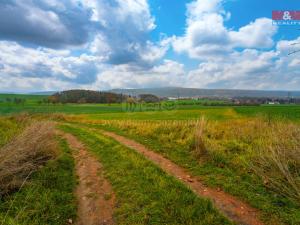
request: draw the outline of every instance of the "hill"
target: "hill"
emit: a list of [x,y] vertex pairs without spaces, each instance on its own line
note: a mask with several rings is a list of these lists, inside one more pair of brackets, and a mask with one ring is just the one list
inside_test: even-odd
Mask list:
[[173,98],[182,97],[222,97],[226,98],[241,97],[256,97],[279,98],[284,98],[288,97],[300,98],[300,91],[277,91],[255,90],[249,90],[227,89],[203,89],[191,88],[169,87],[165,87],[161,88],[156,88],[134,89],[113,89],[109,91],[120,94],[131,95],[136,96],[142,94],[152,94],[161,97],[175,97]]

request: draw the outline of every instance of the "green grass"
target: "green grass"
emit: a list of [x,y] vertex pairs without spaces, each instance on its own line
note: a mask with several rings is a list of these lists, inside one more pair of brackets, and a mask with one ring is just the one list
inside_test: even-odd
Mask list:
[[[112,125],[105,127],[101,125],[89,125],[85,124],[84,126],[109,130],[133,139],[147,146],[151,149],[163,155],[179,165],[189,170],[193,175],[198,176],[208,185],[214,187],[220,187],[225,191],[242,199],[249,203],[254,207],[262,211],[263,218],[262,219],[271,224],[275,221],[282,221],[282,223],[293,224],[300,224],[300,214],[299,205],[282,196],[280,196],[267,189],[263,184],[262,180],[252,173],[248,173],[246,171],[225,165],[223,168],[218,167],[215,163],[210,161],[200,164],[199,162],[192,153],[188,146],[183,146],[179,145],[174,141],[171,142],[160,137],[159,131],[151,136],[146,136],[140,133],[136,133],[134,130],[117,128]],[[223,158],[214,160],[220,161],[222,163]]]
[[239,114],[247,117],[264,116],[271,119],[286,119],[298,121],[300,120],[300,105],[286,105],[272,106],[264,105],[262,106],[256,106],[238,107],[234,107],[235,111]]
[[76,216],[76,201],[73,193],[76,183],[76,177],[74,173],[74,162],[67,144],[64,140],[60,140],[61,152],[60,156],[55,160],[50,161],[39,171],[33,174],[31,178],[21,190],[0,200],[0,225],[39,225],[43,224],[52,225],[56,225],[67,224],[68,219],[74,219]]
[[5,117],[1,118],[0,116],[0,147],[1,147],[7,143],[15,136],[20,133],[24,126],[25,125],[20,122],[19,122],[14,118],[7,118]]
[[210,119],[218,120],[223,119],[229,119],[234,118],[238,115],[230,108],[226,107],[203,107],[199,109],[179,110],[163,111],[141,112],[128,112],[118,113],[102,114],[88,115],[87,117],[91,119],[116,120],[172,120],[182,120],[199,119],[202,115]]
[[55,105],[49,105],[45,104],[41,105],[35,104],[27,104],[26,102],[24,106],[20,105],[16,105],[12,103],[10,104],[4,103],[0,103],[0,115],[16,114],[21,112],[34,113],[47,113],[45,114],[54,113],[79,114],[92,114],[105,113],[118,112],[122,112],[122,106],[119,104],[112,105],[110,106],[106,104],[86,104],[82,105],[76,104],[69,104],[61,105],[63,104]]
[[185,108],[179,108],[172,110],[153,111],[143,112],[123,112],[117,113],[99,114],[87,115],[88,118],[92,119],[101,120],[99,119],[108,120],[185,120],[198,119],[203,116],[207,119],[217,120],[221,120],[236,119],[243,117],[251,117],[262,116],[268,119],[286,119],[296,121],[300,121],[300,105],[293,105],[271,106],[255,106],[233,107],[227,107],[217,106],[213,107],[209,106],[200,106],[197,105],[193,106],[188,106]]
[[5,102],[7,98],[10,98],[12,100],[15,98],[19,98],[26,99],[26,102],[29,103],[37,103],[38,101],[48,97],[49,96],[43,95],[34,95],[18,94],[0,94],[0,102]]
[[[138,105],[133,110],[131,113],[125,103],[121,104],[63,104],[51,105],[37,103],[48,96],[31,95],[0,94],[0,115],[5,115],[16,114],[21,112],[36,113],[43,113],[47,114],[52,113],[81,114],[89,114],[91,118],[100,119],[128,119],[151,120],[175,120],[198,119],[201,115],[205,115],[208,119],[212,119],[216,120],[238,118],[242,116],[251,117],[261,115],[271,118],[280,118],[300,121],[300,105],[287,105],[271,106],[267,105],[257,106],[241,106],[237,107],[223,106],[203,106],[204,103],[209,104],[223,104],[224,101],[189,100],[176,101],[172,102],[163,102],[161,108],[154,104],[143,104],[142,106]],[[7,98],[16,98],[14,97],[26,99],[25,105],[17,105],[13,102],[9,103],[4,100]]]
[[174,225],[178,224],[195,224],[199,225],[204,224],[230,224],[227,220],[214,209],[210,201],[198,198],[194,193],[174,178],[167,175],[159,168],[139,154],[134,151],[123,146],[112,140],[94,132],[79,128],[68,126],[62,126],[63,130],[71,133],[78,137],[94,154],[103,164],[106,176],[111,182],[117,198],[117,207],[115,213],[115,217],[117,224],[153,224],[157,225],[162,224],[170,224]]

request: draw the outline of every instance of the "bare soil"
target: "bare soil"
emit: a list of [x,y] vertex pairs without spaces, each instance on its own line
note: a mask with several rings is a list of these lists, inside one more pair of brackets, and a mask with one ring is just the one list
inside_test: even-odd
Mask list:
[[77,220],[74,224],[81,225],[109,225],[114,224],[113,216],[113,212],[115,204],[115,196],[113,192],[112,188],[110,184],[104,177],[103,173],[103,169],[101,163],[94,158],[86,149],[82,143],[76,139],[73,135],[69,134],[65,134],[63,135],[69,144],[69,145],[72,150],[75,160],[76,166],[75,166],[78,179],[78,185],[76,191],[78,206]]
[[143,145],[138,143],[137,142],[111,132],[102,131],[103,134],[114,139],[120,143],[142,154],[147,158],[159,166],[165,171],[169,174],[175,177],[181,181],[189,187],[199,196],[211,199],[217,209],[218,209],[226,216],[233,221],[238,224],[249,225],[262,225],[263,223],[259,218],[259,211],[255,209],[233,196],[218,189],[209,188],[202,183],[198,178],[194,177],[187,171],[171,161],[165,158],[161,155],[150,150]]

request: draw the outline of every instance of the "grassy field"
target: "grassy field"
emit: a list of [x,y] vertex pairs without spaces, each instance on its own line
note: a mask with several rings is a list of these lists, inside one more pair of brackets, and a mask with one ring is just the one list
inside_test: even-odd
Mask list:
[[[300,105],[281,105],[242,106],[203,106],[202,102],[207,103],[207,101],[202,100],[196,101],[201,103],[196,103],[195,100],[188,101],[168,102],[163,103],[161,107],[155,106],[152,104],[144,104],[140,106],[138,105],[131,111],[125,103],[121,104],[63,104],[65,105],[59,104],[54,105],[50,104],[38,104],[38,102],[48,96],[30,95],[22,95],[0,94],[0,115],[6,115],[17,114],[23,112],[37,114],[44,114],[59,113],[80,115],[83,114],[88,114],[93,119],[107,119],[111,120],[118,119],[156,120],[184,120],[197,119],[202,116],[205,116],[210,119],[220,120],[221,119],[233,119],[243,117],[250,117],[263,116],[269,119],[285,119],[297,121],[300,120]],[[14,97],[27,99],[24,105],[19,105],[12,103],[5,102],[6,97],[13,99]],[[222,103],[222,101],[210,101],[210,103]]]
[[[283,223],[292,224],[296,224],[300,222],[299,200],[299,183],[297,183],[298,187],[293,191],[292,184],[285,186],[286,179],[280,170],[279,166],[291,166],[299,169],[299,161],[292,162],[293,157],[297,157],[299,146],[299,126],[284,122],[275,122],[269,125],[269,121],[253,119],[242,119],[234,121],[215,121],[207,122],[203,137],[199,137],[203,141],[204,146],[202,150],[195,151],[196,147],[195,130],[197,127],[196,121],[141,121],[131,120],[97,121],[83,122],[83,126],[110,130],[138,141],[175,162],[188,170],[193,174],[200,177],[208,185],[214,187],[220,187],[224,190],[248,202],[256,208],[260,209],[263,213],[264,220],[271,224],[279,220]],[[265,162],[261,156],[270,153],[269,145],[280,146],[281,154],[294,153],[288,158],[281,158],[287,161],[273,162],[267,158]],[[262,177],[255,170],[262,163],[270,163],[269,167],[274,168],[269,172],[263,171],[266,176]],[[299,172],[295,171],[290,174],[296,181],[299,177]],[[278,186],[272,186],[272,179],[282,183]],[[278,137],[285,138],[281,141]]]
[[234,108],[237,113],[244,116],[248,117],[265,116],[266,118],[275,119],[285,119],[296,120],[300,120],[300,106],[298,105],[281,105],[277,106],[264,105],[260,106],[256,106],[240,107],[236,107]]
[[1,101],[5,101],[8,98],[12,99],[17,98],[21,98],[25,99],[29,102],[33,103],[38,101],[39,100],[43,99],[47,97],[47,95],[38,95],[22,94],[0,94],[0,99]]
[[[130,138],[139,142],[184,168],[208,186],[222,190],[242,200],[260,211],[261,219],[267,224],[300,224],[300,151],[300,105],[259,106],[209,106],[188,102],[184,104],[174,104],[167,107],[159,107],[153,104],[138,106],[131,112],[125,104],[73,104],[57,105],[37,104],[44,96],[22,96],[27,99],[24,105],[17,105],[12,102],[6,102],[5,98],[14,98],[14,95],[0,95],[0,159],[0,174],[6,167],[1,165],[1,153],[22,145],[19,140],[26,142],[26,133],[29,127],[37,122],[46,123],[53,119],[63,131],[75,135],[104,166],[105,175],[111,183],[117,198],[117,205],[114,214],[116,224],[229,224],[230,222],[215,209],[210,201],[198,197],[185,186],[139,154],[100,134],[100,130],[108,130]],[[65,224],[68,219],[76,220],[76,203],[74,193],[76,178],[74,174],[74,164],[69,147],[64,140],[58,139],[58,153],[46,159],[46,163],[38,166],[19,191],[13,191],[0,197],[0,224],[54,224]],[[39,140],[28,135],[28,142],[24,144],[24,149],[40,151]],[[32,135],[39,135],[33,129]],[[99,129],[97,133],[90,129]]]

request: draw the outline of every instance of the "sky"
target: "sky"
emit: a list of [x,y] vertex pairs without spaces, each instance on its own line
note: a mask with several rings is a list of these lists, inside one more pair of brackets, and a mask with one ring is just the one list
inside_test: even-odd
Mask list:
[[116,88],[145,88],[175,86],[179,87],[202,88],[282,90],[300,90],[300,53],[289,55],[289,53],[300,50],[300,32],[300,26],[279,26],[272,22],[272,10],[300,10],[300,1],[294,0],[136,0],[0,0],[0,92],[31,92],[76,89],[108,90]]

